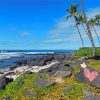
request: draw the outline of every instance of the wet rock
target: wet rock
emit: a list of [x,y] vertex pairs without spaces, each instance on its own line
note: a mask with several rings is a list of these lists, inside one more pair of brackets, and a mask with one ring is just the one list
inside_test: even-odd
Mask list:
[[5,86],[9,83],[13,81],[13,79],[10,79],[3,76],[1,76],[0,79],[0,90],[5,88]]
[[95,93],[91,91],[91,90],[87,88],[83,88],[82,90],[85,96],[94,96],[95,94]]
[[83,100],[100,100],[100,96],[87,96],[89,97],[84,97]]
[[25,89],[23,93],[23,95],[32,96],[30,97],[35,97],[36,95],[36,94],[33,90],[29,89]]
[[12,66],[14,67],[10,67],[10,71],[11,71],[17,68],[19,66]]
[[43,88],[53,85],[55,82],[51,80],[48,80],[40,78],[37,77],[34,82],[35,82],[35,83],[38,87]]
[[72,86],[68,86],[66,87],[65,87],[63,91],[64,93],[65,94],[66,94],[71,90],[74,88]]
[[26,60],[20,60],[16,62],[14,62],[21,66],[22,65],[27,65],[28,63],[28,61]]

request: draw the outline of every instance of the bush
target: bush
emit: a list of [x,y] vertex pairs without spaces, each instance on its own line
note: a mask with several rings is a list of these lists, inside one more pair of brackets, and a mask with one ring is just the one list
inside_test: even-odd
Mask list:
[[[74,52],[74,55],[77,56],[84,56],[93,57],[92,50],[92,48],[83,48],[79,49],[79,51]],[[98,46],[96,49],[96,55],[99,56],[100,56],[100,48]]]

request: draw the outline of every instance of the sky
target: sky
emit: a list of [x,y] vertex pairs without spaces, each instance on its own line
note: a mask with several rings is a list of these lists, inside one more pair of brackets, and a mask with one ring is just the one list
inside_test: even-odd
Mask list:
[[[80,4],[80,0],[0,0],[0,49],[34,49],[32,50],[41,49],[77,49],[81,47],[82,46],[81,41],[80,39],[74,23],[73,19],[71,19],[68,21],[66,21],[66,16],[68,15],[65,10],[69,8],[71,3],[73,3]],[[85,9],[88,19],[95,16],[96,14],[100,14],[100,0],[83,0],[85,7]],[[80,27],[81,33],[83,37],[85,46],[91,46],[90,42],[87,36],[81,26]],[[93,30],[92,29],[93,36],[95,43],[96,46],[99,46],[97,39]],[[96,27],[97,32],[100,32],[100,29]],[[80,12],[81,10],[81,5],[79,8]],[[100,33],[98,33],[99,35],[100,38]]]

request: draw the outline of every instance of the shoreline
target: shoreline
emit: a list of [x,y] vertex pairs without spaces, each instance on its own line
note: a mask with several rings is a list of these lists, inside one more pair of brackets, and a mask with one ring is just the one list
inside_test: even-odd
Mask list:
[[[14,80],[21,75],[28,72],[31,73],[37,73],[42,70],[45,69],[49,68],[55,64],[62,62],[66,59],[72,58],[71,57],[70,53],[66,53],[68,54],[48,54],[48,55],[43,57],[39,59],[32,60],[29,62],[28,63],[30,64],[26,64],[27,63],[25,62],[24,61],[20,61],[16,63],[21,63],[22,64],[20,67],[20,65],[16,67],[16,66],[11,67],[2,69],[1,68],[0,73],[1,73],[3,74],[0,74],[0,78],[2,76],[8,77],[6,78],[10,78]],[[26,63],[24,64],[26,65],[23,65],[23,62]]]

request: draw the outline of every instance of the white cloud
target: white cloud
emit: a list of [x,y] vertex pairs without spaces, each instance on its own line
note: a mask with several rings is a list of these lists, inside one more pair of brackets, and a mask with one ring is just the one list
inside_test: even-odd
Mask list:
[[89,19],[92,17],[95,17],[95,15],[100,14],[100,7],[96,7],[98,8],[90,9],[86,12],[88,13],[86,13]]
[[30,35],[30,33],[28,32],[23,32],[19,34],[23,37],[26,37]]
[[[69,42],[72,41],[70,42],[80,41],[80,38],[78,33],[74,25],[75,25],[74,22],[74,20],[72,19],[68,21],[66,21],[66,17],[65,16],[63,17],[57,21],[56,22],[54,26],[48,33],[48,39],[43,42],[48,43],[63,42]],[[88,18],[94,17],[96,14],[100,14],[100,7],[96,7],[98,8],[90,9],[88,10],[87,13]],[[85,32],[82,27],[79,27],[82,35],[84,39],[87,39],[88,37],[86,33]],[[96,28],[97,32],[99,32],[100,32],[100,30],[100,28]],[[92,31],[93,35],[94,38],[96,35],[94,33],[93,29]],[[100,33],[99,33],[99,37],[100,35]]]

